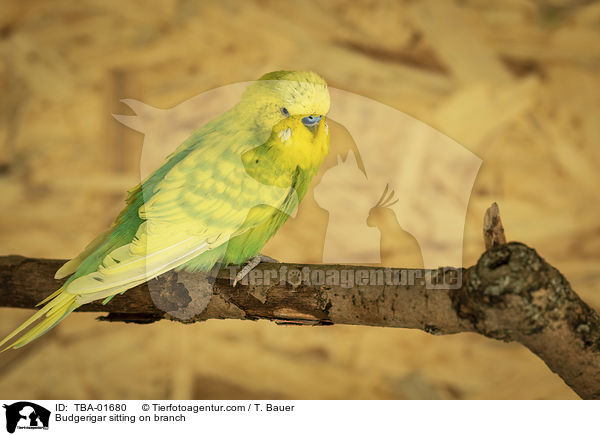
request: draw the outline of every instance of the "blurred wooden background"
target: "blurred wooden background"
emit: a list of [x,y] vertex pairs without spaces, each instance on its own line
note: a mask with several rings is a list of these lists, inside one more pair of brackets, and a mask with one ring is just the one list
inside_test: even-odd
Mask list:
[[[132,114],[119,100],[131,97],[164,109],[217,86],[255,79],[266,72],[279,69],[311,69],[323,75],[331,86],[367,96],[414,116],[457,140],[483,160],[469,205],[465,230],[464,265],[472,264],[483,250],[481,227],[483,213],[493,200],[499,203],[508,238],[530,244],[564,273],[587,303],[600,310],[600,236],[598,190],[600,178],[600,2],[581,0],[513,0],[304,2],[250,1],[195,2],[191,0],[54,2],[2,0],[0,16],[0,253],[53,258],[70,258],[109,224],[122,208],[125,190],[138,183],[142,136],[113,120],[111,113]],[[577,398],[566,386],[526,349],[468,334],[437,338],[418,331],[342,326],[310,328],[276,326],[266,322],[213,321],[192,325],[163,322],[148,326],[99,324],[92,314],[74,314],[32,346],[0,356],[0,396],[4,398],[77,398],[81,399],[166,398],[416,399],[421,398],[503,399]],[[322,235],[300,231],[323,213],[308,203],[269,245],[265,253],[284,261],[315,261]],[[0,309],[0,335],[4,335],[29,314],[24,310]],[[397,250],[385,255],[385,263],[403,266],[415,261],[413,250]]]

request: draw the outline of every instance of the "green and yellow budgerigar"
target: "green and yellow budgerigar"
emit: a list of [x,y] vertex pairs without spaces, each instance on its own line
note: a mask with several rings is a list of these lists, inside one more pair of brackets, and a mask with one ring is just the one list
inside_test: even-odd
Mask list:
[[[43,307],[1,342],[0,347],[19,348],[46,332],[79,306],[100,299],[106,302],[116,295],[172,269],[211,271],[215,265],[243,264],[249,260],[255,265],[261,249],[293,212],[305,194],[309,184],[329,150],[329,136],[325,116],[331,106],[326,82],[314,72],[276,71],[265,75],[248,87],[239,102],[230,110],[198,129],[167,158],[166,162],[143,182],[128,193],[127,205],[110,228],[91,242],[80,255],[68,262],[56,272],[56,278],[69,277],[62,287],[40,303]],[[23,331],[27,331],[7,346],[8,342]]]

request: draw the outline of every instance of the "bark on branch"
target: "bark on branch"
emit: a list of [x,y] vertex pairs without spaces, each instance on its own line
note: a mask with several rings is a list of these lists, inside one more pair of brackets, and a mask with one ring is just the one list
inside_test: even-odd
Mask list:
[[[490,244],[475,266],[464,269],[414,270],[335,265],[262,264],[257,267],[256,283],[231,286],[230,271],[222,271],[215,283],[212,299],[204,312],[182,322],[192,322],[210,319],[266,319],[281,323],[317,325],[344,324],[410,328],[420,329],[433,334],[449,334],[463,332],[475,332],[498,340],[519,342],[537,355],[578,394],[585,399],[600,399],[600,318],[573,290],[561,273],[542,259],[536,251],[519,242],[503,243],[501,232],[490,230]],[[102,320],[146,323],[163,319],[182,320],[170,315],[194,304],[195,296],[203,295],[201,273],[169,272],[114,299],[106,305],[96,302],[82,306],[78,311],[109,312]],[[52,277],[64,261],[7,256],[0,258],[0,307],[32,308],[62,283]],[[499,218],[486,220],[486,227],[502,226]]]

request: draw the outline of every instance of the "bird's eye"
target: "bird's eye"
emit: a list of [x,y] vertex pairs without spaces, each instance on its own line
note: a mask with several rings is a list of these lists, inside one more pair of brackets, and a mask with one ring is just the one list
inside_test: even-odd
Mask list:
[[279,110],[281,110],[281,114],[287,118],[290,115],[288,110],[286,109],[288,108],[283,107]]

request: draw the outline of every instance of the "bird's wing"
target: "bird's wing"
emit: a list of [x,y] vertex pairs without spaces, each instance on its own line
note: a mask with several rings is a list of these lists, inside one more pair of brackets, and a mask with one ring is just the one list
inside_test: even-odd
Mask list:
[[191,153],[168,172],[160,183],[153,187],[153,192],[147,194],[148,200],[139,210],[139,215],[144,221],[139,227],[132,242],[109,252],[95,271],[77,278],[67,284],[65,292],[78,295],[77,303],[82,304],[119,293],[177,267],[206,251],[225,243],[234,236],[242,233],[272,217],[272,207],[280,209],[290,203],[290,189],[264,185],[248,175],[238,154],[228,151],[212,157],[198,150]]
[[159,183],[170,170],[182,160],[195,148],[204,147],[208,141],[203,141],[206,135],[207,126],[192,133],[189,138],[185,141],[166,159],[165,163],[152,174],[141,184],[128,191],[126,201],[127,205],[116,219],[112,226],[89,243],[79,255],[64,264],[55,274],[55,279],[60,279],[75,273],[75,276],[70,279],[93,272],[103,260],[107,253],[132,241],[139,227],[142,223],[138,211],[144,202],[144,193],[151,193],[155,185]]

